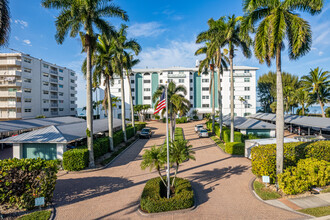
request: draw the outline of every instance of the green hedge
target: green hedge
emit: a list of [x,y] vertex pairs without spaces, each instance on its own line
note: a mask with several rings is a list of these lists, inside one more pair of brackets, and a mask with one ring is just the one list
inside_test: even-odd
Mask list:
[[279,186],[283,191],[284,193],[289,194],[295,194],[302,193],[306,191],[311,189],[312,186],[317,187],[321,187],[326,185],[330,183],[330,163],[326,161],[313,158],[309,158],[307,159],[303,159],[298,162],[296,167],[292,166],[287,168],[283,173],[279,175]]
[[[291,166],[295,166],[299,159],[312,158],[317,158],[315,159],[330,161],[330,141],[320,141],[316,142],[306,142],[284,143],[284,168]],[[252,164],[252,172],[258,176],[269,175],[274,181],[276,176],[276,144],[272,144],[270,145],[259,146],[251,148]]]
[[100,138],[94,139],[93,146],[94,154],[94,158],[98,158],[109,152],[110,152],[110,147],[109,138],[107,137],[102,137],[104,138]]
[[84,149],[74,149],[64,152],[63,157],[63,169],[70,171],[78,171],[83,169],[88,166],[89,160],[89,152],[87,148],[82,148]]
[[183,133],[183,129],[178,127],[176,127],[175,130],[175,140],[184,140]]
[[[230,142],[230,129],[226,128],[224,128],[222,133],[223,141],[227,143]],[[234,142],[241,142],[243,141],[242,138],[243,137],[242,133],[235,131],[234,134]]]
[[230,142],[225,144],[225,152],[229,154],[236,155],[244,155],[245,145],[244,143],[238,142]]
[[187,117],[182,117],[180,118],[176,118],[176,122],[177,124],[186,123],[188,122]]
[[[135,122],[135,127],[137,131],[139,131],[146,127],[146,124],[148,123],[144,122]],[[132,125],[130,124],[126,125],[129,127]]]
[[164,212],[168,211],[184,209],[192,207],[194,204],[194,194],[190,182],[187,180],[179,178],[176,178],[175,187],[175,195],[167,200],[166,195],[166,188],[159,177],[151,179],[147,182],[145,186],[141,197],[140,204],[142,210],[149,213]]
[[34,208],[35,197],[45,197],[45,204],[49,204],[52,200],[56,182],[58,168],[61,163],[57,160],[30,159],[18,159],[14,158],[12,159],[0,160],[0,204],[5,204],[11,207],[14,207],[30,209]]

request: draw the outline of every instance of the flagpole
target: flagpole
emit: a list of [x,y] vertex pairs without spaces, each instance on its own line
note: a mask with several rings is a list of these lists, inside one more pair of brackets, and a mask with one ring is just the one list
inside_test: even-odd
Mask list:
[[169,155],[169,137],[168,130],[169,132],[168,119],[168,103],[167,86],[167,81],[165,84],[165,92],[166,114],[166,135],[167,151],[167,186],[167,198],[171,197],[170,196],[170,172]]

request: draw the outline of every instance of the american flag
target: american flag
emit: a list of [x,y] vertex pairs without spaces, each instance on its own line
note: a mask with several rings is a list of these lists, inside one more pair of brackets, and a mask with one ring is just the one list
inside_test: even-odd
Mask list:
[[165,94],[165,90],[164,90],[161,96],[158,104],[154,113],[155,114],[156,114],[163,109],[166,108],[166,103]]

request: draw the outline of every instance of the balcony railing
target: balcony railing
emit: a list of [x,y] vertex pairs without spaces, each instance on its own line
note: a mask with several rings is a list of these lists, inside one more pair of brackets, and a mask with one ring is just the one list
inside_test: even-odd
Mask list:
[[182,74],[168,74],[168,78],[186,78],[186,75],[181,73]]
[[51,115],[58,115],[58,112],[56,111],[51,111]]
[[50,78],[50,82],[56,82],[57,84],[58,80],[59,79]]
[[50,90],[58,91],[58,88],[56,87],[50,87]]
[[51,98],[54,99],[58,99],[58,96],[56,95],[51,95]]
[[22,93],[20,92],[12,92],[6,91],[4,92],[0,92],[0,97],[21,97]]
[[58,107],[58,104],[56,103],[51,103],[51,107]]
[[2,70],[1,72],[0,70],[0,75],[5,75],[8,76],[6,75],[11,76],[21,76],[21,71],[15,70]]
[[14,59],[6,59],[4,60],[0,60],[0,65],[12,65],[21,66],[21,61]]
[[49,72],[52,74],[58,74],[58,72],[59,71],[55,70],[50,69]]

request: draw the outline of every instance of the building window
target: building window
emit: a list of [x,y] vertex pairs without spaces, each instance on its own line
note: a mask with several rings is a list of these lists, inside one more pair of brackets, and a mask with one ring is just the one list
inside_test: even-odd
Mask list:
[[209,79],[202,79],[202,82],[207,83],[209,82]]
[[22,59],[25,61],[23,62],[30,63],[31,63],[31,59],[26,58]]
[[43,82],[44,87],[45,86],[48,86],[50,84],[47,82]]
[[134,84],[136,82],[133,80],[131,80],[131,84]]
[[63,69],[59,69],[59,72],[63,72]]
[[63,80],[63,77],[59,77],[59,80]]
[[244,116],[248,116],[252,114],[250,113],[244,113]]
[[71,104],[75,104],[75,101],[70,101]]
[[46,77],[50,76],[46,73],[43,73],[44,78],[45,77]]
[[144,96],[144,100],[151,100],[151,97],[149,96]]
[[71,83],[75,83],[75,81],[71,79],[71,81],[70,79]]
[[43,91],[43,94],[49,94],[49,92],[47,91]]
[[25,78],[24,81],[26,83],[31,83],[33,81],[30,79]]
[[173,71],[168,71],[169,76],[170,75],[173,74]]
[[250,82],[250,78],[244,78],[244,82]]
[[32,99],[28,98],[24,100],[24,102],[29,103],[31,103]]
[[160,80],[160,83],[163,83],[163,80]]
[[63,88],[63,85],[59,84],[59,88]]
[[209,91],[209,88],[207,87],[202,87],[202,91]]
[[24,112],[27,113],[31,112],[33,110],[29,109],[24,109]]
[[120,89],[119,87],[118,92],[121,92],[121,88]]
[[133,95],[132,100],[135,100],[135,97]]
[[190,96],[190,99],[193,99],[193,96]]
[[190,83],[193,83],[193,79],[190,79]]
[[59,111],[63,111],[64,109],[63,108],[59,108]]
[[44,112],[48,112],[50,110],[48,108],[44,108],[43,110]]
[[75,76],[75,73],[73,72],[69,73],[72,75],[70,76]]
[[[231,82],[231,78],[229,78],[229,82]],[[233,78],[233,82],[235,82],[235,78]]]
[[[70,94],[71,97],[75,97],[75,94]],[[63,94],[62,95],[63,97]],[[60,94],[60,96],[61,96],[61,95]]]
[[190,91],[193,91],[193,88],[191,86]]
[[144,91],[150,91],[150,88],[144,88]]
[[245,104],[245,108],[250,108],[251,106],[251,104]]
[[31,89],[25,88],[24,91],[26,93],[31,93]]
[[71,86],[71,90],[76,90],[74,89],[76,88]]
[[134,92],[136,90],[133,88],[132,87],[131,92]]
[[208,108],[209,106],[209,104],[203,104],[202,107]]
[[184,79],[179,79],[179,83],[184,83]]
[[59,103],[64,103],[64,100],[59,100]]
[[249,73],[249,70],[244,70],[244,73]]
[[121,82],[120,78],[118,81],[118,84],[122,83]]
[[75,111],[75,108],[70,108],[71,111]]
[[184,71],[179,71],[179,74],[184,74]]
[[43,103],[49,103],[49,100],[43,100]]
[[144,80],[144,83],[150,83],[152,81],[148,80]]
[[24,68],[24,72],[29,73],[31,73],[31,69]]
[[63,92],[62,94],[60,91],[59,96],[63,96]]
[[250,96],[245,96],[245,99],[248,100],[250,99]]
[[49,68],[49,65],[45,64],[43,64],[44,69],[45,68]]
[[209,99],[209,96],[202,96],[202,99]]
[[250,87],[244,87],[244,91],[250,91]]

